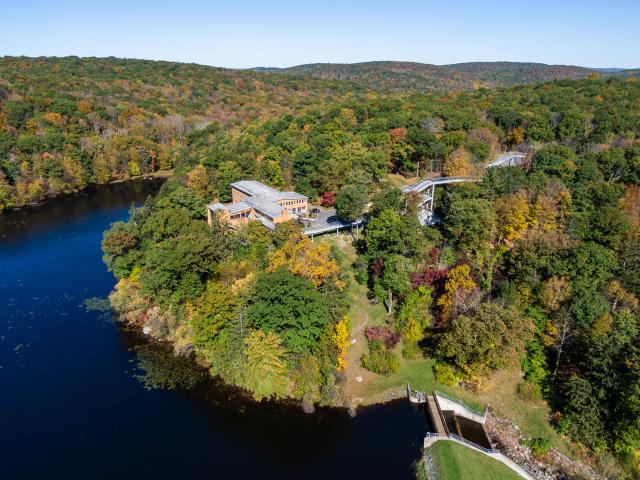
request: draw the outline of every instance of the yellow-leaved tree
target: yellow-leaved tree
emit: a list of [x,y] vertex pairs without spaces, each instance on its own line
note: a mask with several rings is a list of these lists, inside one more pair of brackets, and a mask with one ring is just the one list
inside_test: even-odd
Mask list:
[[337,371],[344,371],[346,368],[346,355],[349,342],[348,338],[349,336],[349,318],[345,315],[340,321],[336,323],[334,331],[332,335],[332,341],[336,346],[338,351],[337,360]]
[[187,186],[192,189],[201,197],[209,200],[213,198],[214,190],[214,183],[212,180],[211,176],[204,165],[199,164],[187,174]]
[[498,221],[498,231],[501,239],[510,242],[523,236],[531,224],[530,208],[526,192],[522,190],[519,192],[500,197],[493,203],[496,211],[496,217]]
[[572,201],[571,194],[565,187],[556,186],[551,192],[538,195],[534,203],[530,208],[532,220],[532,228],[539,231],[548,233],[560,230],[570,213],[570,209]]
[[471,306],[472,295],[477,287],[476,283],[471,276],[470,265],[464,264],[453,268],[446,274],[445,291],[438,299],[437,304],[442,307],[443,319],[448,320],[457,311],[468,311]]
[[63,118],[59,113],[55,112],[48,112],[43,115],[43,119],[47,122],[52,124],[59,125],[63,123]]
[[545,281],[539,295],[540,301],[548,312],[555,312],[561,307],[562,303],[569,299],[572,293],[572,286],[570,280],[565,277],[552,276]]
[[319,287],[332,277],[339,288],[342,288],[342,283],[338,279],[339,268],[335,259],[331,258],[331,254],[329,245],[321,242],[315,243],[311,241],[308,237],[302,237],[298,235],[291,235],[282,247],[278,250],[269,255],[269,264],[268,271],[273,272],[279,268],[284,266],[292,273],[311,280],[315,287]]

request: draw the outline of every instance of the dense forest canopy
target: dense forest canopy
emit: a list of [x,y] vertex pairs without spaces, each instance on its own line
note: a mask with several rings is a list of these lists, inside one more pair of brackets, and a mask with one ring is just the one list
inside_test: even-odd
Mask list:
[[81,189],[86,186],[172,168],[187,154],[187,133],[214,123],[225,127],[227,132],[253,121],[262,120],[320,103],[329,98],[353,97],[360,90],[358,86],[345,83],[236,71],[196,65],[154,61],[66,57],[52,58],[5,57],[0,60],[0,210],[40,201],[46,197]]
[[220,198],[226,200],[229,182],[245,176],[258,177],[274,184],[289,184],[312,196],[340,188],[351,165],[363,163],[366,175],[377,178],[389,171],[404,173],[413,171],[421,159],[436,163],[434,169],[449,174],[470,173],[474,163],[486,161],[501,147],[527,143],[560,141],[582,150],[610,141],[612,136],[632,139],[638,127],[637,83],[614,79],[554,83],[500,90],[479,90],[437,96],[419,95],[389,95],[366,92],[353,83],[245,71],[241,72],[187,64],[115,59],[43,58],[35,59],[4,57],[0,62],[0,209],[15,207],[95,184],[173,168],[184,172],[197,163],[207,167]]

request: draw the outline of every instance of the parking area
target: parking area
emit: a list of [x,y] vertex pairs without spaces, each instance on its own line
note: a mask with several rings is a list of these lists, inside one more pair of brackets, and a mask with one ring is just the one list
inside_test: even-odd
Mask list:
[[355,222],[349,222],[339,218],[336,213],[336,209],[325,209],[314,207],[319,209],[316,218],[306,224],[303,230],[304,234],[312,236],[334,231],[338,231],[352,226],[361,223],[361,221]]

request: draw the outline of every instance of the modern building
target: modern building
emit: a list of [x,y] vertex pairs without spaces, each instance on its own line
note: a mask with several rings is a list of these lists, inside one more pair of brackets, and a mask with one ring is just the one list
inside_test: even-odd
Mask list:
[[257,181],[248,180],[231,183],[232,203],[227,204],[215,203],[207,206],[208,222],[210,226],[216,216],[220,221],[228,223],[232,227],[251,221],[259,221],[268,228],[274,230],[276,224],[294,219],[307,214],[308,210],[308,197],[292,191],[282,192]]

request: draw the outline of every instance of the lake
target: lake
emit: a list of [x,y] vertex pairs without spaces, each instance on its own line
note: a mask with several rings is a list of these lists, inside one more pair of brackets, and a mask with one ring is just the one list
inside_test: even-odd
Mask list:
[[0,216],[0,477],[4,479],[108,479],[121,478],[156,479],[227,478],[306,479],[412,479],[411,464],[418,457],[426,427],[425,413],[405,400],[360,409],[353,419],[342,409],[317,409],[314,414],[305,414],[298,406],[267,402],[255,403],[238,391],[212,379],[191,390],[147,390],[138,379],[133,347],[141,343],[140,337],[119,327],[107,314],[84,309],[84,300],[93,297],[106,298],[116,281],[102,263],[100,245],[103,231],[114,221],[126,220],[131,203],[139,204],[160,187],[161,179],[107,185]]

